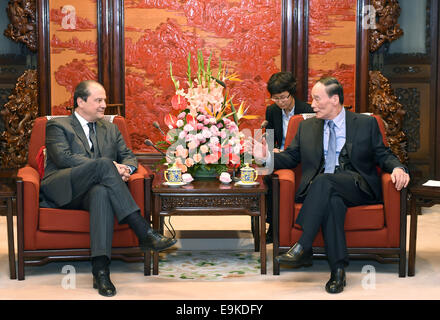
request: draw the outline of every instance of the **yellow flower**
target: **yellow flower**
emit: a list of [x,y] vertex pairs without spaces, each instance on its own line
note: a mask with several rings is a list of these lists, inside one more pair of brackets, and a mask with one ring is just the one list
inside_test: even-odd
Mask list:
[[237,112],[237,116],[238,120],[243,119],[241,118],[248,119],[258,119],[259,117],[259,115],[245,115],[249,108],[248,106],[245,110],[244,107],[244,102],[241,102],[240,106]]

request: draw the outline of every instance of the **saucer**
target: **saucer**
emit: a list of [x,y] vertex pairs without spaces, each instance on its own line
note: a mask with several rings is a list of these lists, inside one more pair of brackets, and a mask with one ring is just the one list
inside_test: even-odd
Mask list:
[[163,182],[163,184],[171,187],[176,187],[185,185],[188,183],[181,181],[183,182]]
[[254,186],[259,185],[259,182],[254,181],[256,182],[243,183],[242,181],[241,181],[239,181],[235,183],[235,185],[244,186]]

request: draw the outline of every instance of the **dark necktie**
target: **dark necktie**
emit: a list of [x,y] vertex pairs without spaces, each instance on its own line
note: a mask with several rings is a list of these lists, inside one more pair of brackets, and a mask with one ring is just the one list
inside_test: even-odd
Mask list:
[[327,157],[325,163],[325,169],[324,173],[334,173],[335,168],[336,164],[336,140],[335,125],[334,123],[331,119],[328,123],[329,129],[329,139],[328,144]]
[[94,123],[91,122],[87,123],[87,124],[89,128],[89,138],[92,144],[91,148],[91,152],[93,153],[95,159],[97,156],[97,149],[95,153],[95,148],[97,148],[97,144],[96,135],[94,127]]

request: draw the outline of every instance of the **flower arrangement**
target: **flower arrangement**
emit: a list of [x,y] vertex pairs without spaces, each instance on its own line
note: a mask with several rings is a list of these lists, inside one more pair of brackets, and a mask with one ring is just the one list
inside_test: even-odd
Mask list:
[[255,119],[259,116],[245,115],[247,110],[242,101],[237,111],[233,102],[233,97],[228,97],[225,81],[241,81],[235,73],[228,75],[220,58],[217,73],[213,75],[211,67],[212,53],[205,67],[203,55],[199,50],[197,57],[198,70],[197,77],[193,79],[191,73],[191,54],[188,55],[188,68],[187,72],[188,84],[187,90],[180,88],[180,84],[173,76],[171,62],[170,66],[170,75],[177,91],[171,100],[172,112],[167,115],[164,120],[169,129],[165,141],[161,143],[161,147],[167,150],[166,162],[170,165],[175,163],[183,172],[187,172],[197,177],[201,171],[210,174],[219,175],[231,168],[236,168],[244,163],[244,136],[239,129],[240,119]]

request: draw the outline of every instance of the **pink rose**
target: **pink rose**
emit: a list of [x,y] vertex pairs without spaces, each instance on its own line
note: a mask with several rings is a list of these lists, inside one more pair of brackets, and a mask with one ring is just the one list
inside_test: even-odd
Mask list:
[[192,176],[190,175],[192,174],[186,173],[184,174],[182,174],[182,181],[186,183],[189,183],[193,181],[194,180]]
[[232,180],[230,174],[226,172],[222,172],[219,178],[219,179],[221,182],[226,184],[231,182]]
[[202,159],[202,155],[199,153],[198,153],[194,155],[193,158],[193,159],[195,163],[199,163]]
[[186,115],[186,113],[185,112],[181,112],[177,117],[179,119],[184,119]]
[[178,121],[177,119],[176,125],[178,128],[182,127],[184,124],[183,120],[179,119]]
[[209,150],[208,146],[206,145],[201,145],[200,148],[200,152],[204,154],[206,154]]
[[188,167],[192,167],[194,164],[194,160],[191,158],[187,158],[185,161],[185,165]]
[[214,154],[210,154],[206,156],[205,157],[205,163],[208,164],[213,164],[218,162],[219,158],[218,153],[212,153]]

